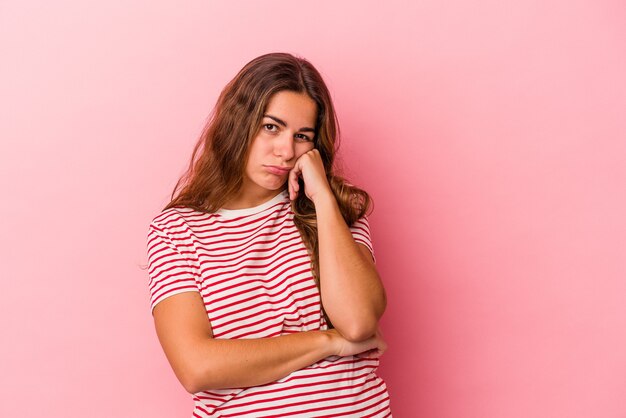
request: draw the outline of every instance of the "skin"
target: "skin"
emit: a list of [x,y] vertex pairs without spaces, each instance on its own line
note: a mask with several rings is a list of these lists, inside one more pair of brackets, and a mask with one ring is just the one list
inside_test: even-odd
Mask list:
[[[318,220],[318,231],[320,246],[320,270],[322,278],[322,302],[336,329],[307,331],[270,338],[250,339],[214,339],[211,327],[202,298],[198,292],[185,292],[166,298],[157,305],[153,312],[157,334],[173,370],[187,391],[193,394],[203,390],[262,385],[274,381],[330,355],[367,357],[376,358],[385,352],[387,345],[377,327],[377,321],[385,307],[384,293],[368,249],[364,245],[356,244],[340,213],[335,199],[327,182],[319,152],[313,148],[313,132],[301,131],[302,127],[314,127],[317,109],[312,99],[304,94],[285,91],[273,95],[265,112],[286,122],[286,127],[269,118],[264,119],[263,125],[252,142],[241,193],[224,207],[231,209],[253,207],[267,201],[282,191],[287,182],[291,198],[302,192],[315,203]],[[263,165],[289,166],[289,171],[280,175],[269,173]],[[298,176],[303,177],[305,191],[296,190]]]
[[[317,105],[307,94],[290,91],[281,91],[272,96],[267,106],[261,128],[252,142],[241,191],[227,208],[241,208],[257,206],[277,195],[287,182],[290,199],[295,199],[298,193],[304,192],[308,198],[314,202],[318,221],[318,234],[320,253],[321,296],[324,307],[335,328],[346,338],[352,341],[361,341],[378,333],[378,322],[386,307],[386,295],[369,250],[363,245],[356,243],[340,212],[339,207],[327,179],[320,153],[313,145],[314,132],[309,132],[309,128],[314,127],[317,115]],[[288,172],[276,174],[267,171],[267,165],[290,168]],[[303,178],[304,190],[299,190],[298,177]]]
[[[242,187],[238,195],[226,204],[224,209],[237,209],[257,206],[269,200],[282,191],[290,173],[286,173],[278,175],[268,172],[265,166],[270,165],[292,169],[295,165],[297,160],[314,147],[313,139],[315,133],[300,129],[314,127],[318,111],[316,104],[308,95],[287,91],[280,91],[272,96],[268,103],[265,114],[276,117],[286,123],[286,127],[275,120],[267,116],[263,118],[261,127],[250,145],[248,161],[245,170]],[[319,172],[315,178],[319,180]]]
[[351,341],[360,341],[374,335],[380,335],[377,322],[382,316],[386,307],[386,294],[370,252],[366,246],[356,243],[349,228],[344,220],[335,197],[326,178],[322,160],[318,150],[314,149],[305,153],[298,159],[289,175],[288,183],[290,198],[295,199],[299,192],[298,176],[303,177],[305,195],[314,202],[317,217],[321,290],[322,303],[335,328],[346,338]]

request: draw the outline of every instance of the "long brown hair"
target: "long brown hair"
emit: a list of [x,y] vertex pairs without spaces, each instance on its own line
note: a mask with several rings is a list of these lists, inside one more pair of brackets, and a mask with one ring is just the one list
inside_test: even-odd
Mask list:
[[[344,219],[349,226],[370,210],[371,199],[367,192],[349,183],[335,172],[334,162],[339,143],[339,125],[329,92],[320,74],[306,59],[286,53],[269,53],[258,57],[247,63],[222,91],[194,149],[188,169],[178,181],[172,193],[171,200],[163,210],[177,206],[189,207],[198,211],[214,213],[240,191],[247,162],[249,145],[261,127],[264,111],[272,95],[283,90],[307,94],[317,105],[317,119],[315,129],[314,147],[319,150],[328,180]],[[319,253],[315,207],[304,193],[299,193],[297,198],[291,203],[295,222],[310,256],[312,273],[319,289]],[[300,177],[300,191],[305,189]],[[332,326],[326,315],[327,322]]]

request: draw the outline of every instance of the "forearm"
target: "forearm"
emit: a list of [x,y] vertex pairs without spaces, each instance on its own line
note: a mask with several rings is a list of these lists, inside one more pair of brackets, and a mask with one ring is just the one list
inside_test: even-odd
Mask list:
[[321,196],[315,203],[316,207],[319,248],[320,281],[322,303],[327,314],[335,328],[347,338],[354,340],[365,339],[375,333],[378,321],[382,315],[386,306],[386,298],[384,288],[374,265],[360,250],[342,216],[333,194]]
[[191,360],[196,371],[194,381],[187,390],[192,393],[205,390],[256,386],[272,382],[286,376],[294,371],[304,368],[322,359],[334,354],[335,349],[331,338],[327,332],[315,330],[269,338],[247,339],[208,339],[201,342],[194,353],[195,359]]

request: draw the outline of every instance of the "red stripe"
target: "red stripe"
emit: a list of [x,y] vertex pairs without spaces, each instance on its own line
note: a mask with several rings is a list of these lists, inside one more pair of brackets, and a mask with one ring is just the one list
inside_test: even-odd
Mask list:
[[[278,295],[280,293],[284,293],[284,290],[272,295],[268,290],[274,290],[283,284],[288,282],[290,278],[301,274],[305,272],[301,272],[299,273],[290,275],[286,277],[282,277],[278,275],[271,277],[268,281],[260,279],[258,274],[249,273],[238,277],[246,277],[250,276],[258,278],[255,280],[249,280],[244,282],[238,283],[241,287],[247,284],[262,282],[261,283],[253,287],[235,292],[219,297],[212,297],[213,303],[220,302],[224,300],[227,300],[236,296],[243,295],[247,293],[252,293],[260,289],[266,289],[268,291],[266,296],[271,297]],[[292,285],[299,284],[312,279],[309,277],[305,277],[291,283]],[[276,279],[277,281],[272,285],[266,285],[265,283],[271,283]],[[207,297],[212,296],[209,293]]]
[[[252,305],[246,306],[237,310],[232,311],[233,316],[238,313],[246,311],[251,310],[258,307],[267,305],[266,301],[262,301],[260,302]],[[217,316],[210,315],[210,319],[216,323],[215,329],[216,328],[222,327],[220,323],[219,325],[217,319],[220,319],[224,317],[229,317],[231,312],[226,312],[221,315],[215,315]],[[237,318],[237,320],[241,321],[241,318]],[[230,305],[225,305],[228,306],[232,306]],[[313,286],[310,287],[313,288]]]
[[[149,273],[153,274],[155,270],[159,270],[158,276],[164,272],[173,270],[175,268],[180,268],[190,270],[188,271],[193,272],[194,276],[198,275],[195,271],[191,269],[189,264],[183,263],[179,261],[194,261],[186,258],[179,258],[173,261],[171,260],[167,260],[159,264],[155,264],[159,261],[167,257],[171,257],[173,254],[167,254],[162,256],[156,257],[151,263],[151,268],[149,269]],[[170,264],[172,265],[165,269],[161,270],[161,268]]]
[[[246,325],[238,326],[228,329],[222,326],[219,327],[219,335],[221,336],[225,334],[231,334],[244,328],[256,326],[266,322],[271,321],[286,314],[281,311],[278,311],[278,309],[273,309],[274,312],[280,312],[276,315],[272,316],[265,316],[261,317],[258,321],[252,322],[246,322]],[[298,326],[305,327],[310,324],[315,322],[315,319],[305,323],[305,321],[302,315],[298,313],[298,318],[300,321],[291,326]],[[306,316],[315,316],[319,322],[320,311],[314,311]],[[231,338],[240,338],[244,335],[248,335],[244,333],[240,335],[234,336],[229,337]],[[260,330],[256,330],[251,332],[247,334],[257,333]],[[295,311],[299,310],[296,307],[294,310]]]
[[160,303],[160,300],[163,296],[178,290],[184,289],[197,290],[197,287],[189,285],[184,285],[186,286],[175,287],[177,288],[171,288],[161,294],[155,294],[155,295],[152,299],[152,304],[155,305],[158,300]]
[[[200,291],[213,329],[214,338],[272,338],[313,329],[327,328],[321,313],[321,298],[312,274],[309,254],[294,223],[290,203],[286,200],[255,214],[228,218],[183,207],[164,211],[152,221],[147,238],[149,287],[153,304],[172,294],[186,290]],[[233,415],[250,414],[256,417],[269,414],[273,417],[300,415],[319,415],[319,411],[334,411],[333,416],[359,415],[372,418],[385,414],[390,415],[388,394],[383,380],[375,374],[380,363],[379,359],[330,356],[273,382],[254,387],[206,391],[193,395],[195,402],[194,416],[200,418],[220,415],[218,411],[229,411]],[[350,226],[352,238],[372,251],[368,220],[363,217]],[[270,406],[270,402],[285,403],[279,406]],[[352,393],[338,394],[341,389]],[[372,388],[363,388],[367,384],[372,384]],[[342,408],[350,411],[336,412]],[[315,398],[306,401],[303,397]],[[290,413],[285,408],[294,408]],[[363,406],[364,401],[372,405]]]
[[[260,260],[270,258],[275,255],[280,253],[278,250],[288,247],[292,247],[297,246],[300,238],[296,230],[294,232],[293,237],[283,241],[277,241],[275,245],[271,247],[250,249],[236,257],[226,259],[216,256],[206,255],[207,257],[211,257],[211,262],[218,263],[223,267],[234,267],[242,264],[250,260]],[[266,253],[275,250],[275,252],[263,257],[246,257],[251,254],[258,253]],[[238,260],[235,264],[226,264],[222,266],[221,264],[230,262]],[[212,269],[208,268],[203,271],[209,271]]]
[[[280,258],[270,263],[266,264],[251,265],[245,268],[248,270],[255,269],[265,269],[270,266],[275,265],[269,270],[263,270],[264,273],[267,274],[281,267],[289,262],[301,259],[305,259],[305,261],[291,266],[293,267],[310,264],[310,259],[308,260],[302,255],[295,256],[287,259],[287,255],[291,255],[302,251],[299,249],[289,252]],[[229,276],[228,278],[221,280],[214,280],[210,281],[212,278],[236,273],[239,270],[232,270],[230,271],[226,271],[209,275],[203,274],[204,280],[210,282],[211,286],[215,286],[233,279],[241,277],[247,274],[241,274],[237,276]]]
[[[252,330],[246,333],[241,334],[237,334],[231,337],[234,338],[238,338],[236,339],[244,338],[251,335],[257,334],[260,332],[265,331],[272,328],[276,328],[277,324],[271,324],[267,326],[258,330]],[[315,321],[311,321],[308,323],[302,324],[305,326],[309,325],[312,323],[319,321],[319,320]],[[281,336],[284,331],[284,329],[280,330],[281,334]]]
[[[203,230],[198,227],[198,231],[203,232],[212,232],[221,229],[232,229],[239,228],[263,221],[263,222],[267,223],[268,220],[286,217],[291,208],[289,206],[283,207],[279,204],[272,207],[276,208],[276,212],[267,214],[258,218],[258,214],[250,216],[250,221],[242,222],[239,220],[243,218],[216,217],[215,221],[211,225],[219,225],[218,227],[210,230]],[[235,225],[227,225],[231,223]]]
[[[224,316],[228,316],[241,312],[241,309],[237,310],[231,310],[232,307],[249,301],[258,298],[258,295],[252,295],[246,298],[233,301],[227,304],[223,305],[218,308],[207,311],[208,313],[217,312],[227,309],[222,315],[214,315],[212,319],[217,319]],[[251,309],[256,307],[265,305],[267,301],[262,301],[258,303],[241,308],[244,309]],[[277,299],[274,304],[277,305],[289,298],[289,295],[285,295],[282,299]],[[316,287],[314,283],[308,287],[302,289],[305,290],[312,289]],[[227,297],[225,297],[220,300],[225,300],[230,299]]]
[[[161,292],[164,288],[168,288],[174,284],[179,283],[187,283],[188,286],[191,279],[190,279],[186,272],[180,272],[176,273],[162,277],[159,277],[159,280],[164,280],[180,276],[184,276],[184,278],[182,279],[173,280],[162,283],[158,286],[156,285],[160,282],[155,282],[150,289],[152,293],[157,293]],[[197,287],[194,280],[194,286],[197,290]]]
[[[257,231],[264,230],[260,228],[256,228],[248,230],[243,230],[236,232],[239,234],[246,234],[246,236],[242,238],[232,238],[220,240],[215,240],[215,238],[234,235],[233,231],[229,233],[223,232],[218,234],[207,236],[199,237],[208,241],[213,245],[225,242],[234,242],[241,241],[245,239],[249,241],[253,241],[260,236],[271,235],[282,232],[283,226],[289,220],[285,216],[280,223],[272,225],[271,231],[264,234],[255,235]],[[230,248],[229,246],[224,248]]]
[[[286,386],[275,389],[271,389],[251,392],[247,397],[251,398],[265,396],[266,399],[261,398],[254,403],[271,401],[273,399],[279,399],[274,397],[275,394],[301,388],[310,388],[324,384],[342,383],[360,380],[366,376],[371,375],[370,371],[363,374],[355,375],[348,379],[347,378],[335,379],[325,379],[322,381],[313,381],[306,383],[295,384],[290,386]],[[372,379],[365,380],[368,381],[379,378],[377,376],[373,375]],[[264,385],[269,387],[273,386],[273,384],[269,385]],[[350,370],[342,370],[343,373]],[[242,405],[232,405],[237,407]],[[271,397],[266,396],[267,395],[271,395]]]
[[[379,405],[384,402],[390,401],[388,396],[387,396],[374,403],[360,409],[356,409],[344,412],[337,412],[333,413],[333,416],[353,415],[355,413],[359,412],[363,412]],[[386,404],[383,408],[376,411],[366,417],[373,417],[381,411],[390,407]],[[386,389],[378,393],[379,394],[386,393]],[[363,415],[362,418],[366,418]],[[373,397],[368,398],[372,399]]]
[[[363,383],[359,383],[345,386],[339,386],[323,389],[313,390],[290,395],[276,396],[275,395],[269,398],[263,399],[258,399],[253,401],[240,403],[234,403],[230,405],[226,405],[219,408],[220,412],[223,411],[234,408],[238,408],[251,405],[258,405],[265,402],[274,402],[280,400],[288,400],[300,397],[331,392],[335,392],[348,389],[360,387]],[[297,404],[303,404],[315,402],[318,402],[320,398],[316,399],[297,402]],[[374,374],[371,378],[367,379],[364,383],[375,380],[377,378]],[[294,403],[286,404],[281,405],[282,408],[288,407],[294,405]],[[267,410],[267,408],[257,409],[248,411],[253,412]],[[272,406],[271,409],[276,409],[276,406]],[[318,384],[323,383],[328,383],[326,382],[318,382]],[[322,398],[320,399],[328,400],[328,398]],[[334,397],[333,399],[341,398],[339,397]],[[345,397],[346,395],[342,395],[341,397]],[[353,396],[350,393],[348,396]],[[339,382],[343,382],[340,379]]]
[[[208,415],[208,416],[212,416],[212,413],[206,409],[198,405],[195,405],[194,412],[194,416],[196,416],[200,418],[205,418],[200,416],[196,414],[196,411],[200,411]],[[216,408],[212,408],[212,409],[214,412]],[[210,413],[211,415],[209,415]]]
[[[280,280],[281,279],[279,274],[272,276],[268,280],[264,280],[260,279],[258,274],[243,274],[230,280],[234,280],[240,277],[245,277],[250,276],[257,277],[257,280],[270,283],[276,279]],[[228,294],[219,298],[211,298],[213,306],[218,302],[229,299]],[[282,281],[284,282],[296,276],[306,273],[306,270],[304,270],[293,274],[283,278]],[[314,284],[316,283],[311,276],[306,276],[300,279],[299,279],[297,283],[304,281],[310,281]],[[284,292],[286,297],[292,296],[288,292]],[[211,312],[224,308],[215,308],[211,309]],[[267,295],[268,297],[275,296],[268,293]],[[297,267],[301,265],[296,264],[292,267]],[[201,289],[204,293],[206,286]],[[272,289],[276,286],[272,287]]]
[[[343,404],[336,404],[331,406],[327,406],[304,409],[300,409],[296,411],[279,414],[272,413],[271,417],[279,417],[312,412],[317,411],[327,411],[331,408],[339,408],[353,406],[373,398],[381,394],[385,389],[381,393],[376,393],[365,398]],[[269,411],[269,412],[295,406],[299,406],[321,401],[318,399],[314,400],[296,402],[280,405],[280,407],[275,406],[271,407],[246,410],[247,413],[256,413],[265,411]],[[354,398],[355,394],[351,393],[351,394],[337,396],[325,397],[322,401],[330,401],[342,399],[349,397]],[[384,385],[383,380],[377,385],[366,389],[359,393],[365,393]],[[224,417],[228,417],[232,415],[221,415]],[[254,415],[258,418],[262,418],[260,415]]]
[[[256,312],[252,313],[246,316],[236,317],[228,321],[223,322],[218,326],[222,327],[245,320],[251,318],[259,316],[266,313],[273,313],[277,311],[277,309],[266,309]],[[299,306],[299,309],[304,310],[319,304],[319,300],[315,300],[307,304]],[[293,299],[297,302],[305,300],[310,299],[310,296]],[[297,311],[291,311],[284,314],[290,315],[295,314]],[[315,312],[322,312],[318,308]]]
[[[266,236],[277,235],[276,239],[272,239],[263,241],[253,241],[250,243],[241,243],[237,245],[225,246],[221,246],[216,249],[222,251],[231,249],[236,248],[234,249],[240,248],[238,250],[227,253],[213,254],[210,252],[217,250],[213,247],[206,247],[200,244],[197,244],[197,249],[205,251],[209,256],[214,257],[214,261],[222,261],[219,257],[230,256],[234,254],[238,254],[242,251],[247,249],[255,245],[265,244],[272,243],[278,240],[282,236],[274,232],[258,235],[261,236]],[[295,231],[290,231],[293,233],[299,233],[296,229]],[[211,244],[218,244],[216,242]],[[276,232],[282,232],[281,230]],[[243,247],[242,245],[247,245]]]
[[374,404],[370,405],[371,406],[376,406],[384,402],[388,402],[376,411],[369,415],[362,417],[363,418],[371,418],[382,412],[387,412],[387,413],[384,418],[390,416],[391,414],[390,405],[389,407],[390,399],[387,393],[386,396],[382,399]]

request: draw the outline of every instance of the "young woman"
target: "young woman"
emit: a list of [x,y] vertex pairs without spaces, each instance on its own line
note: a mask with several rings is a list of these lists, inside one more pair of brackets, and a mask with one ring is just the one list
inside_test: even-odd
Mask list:
[[385,382],[375,373],[386,344],[377,326],[386,306],[386,294],[376,269],[367,217],[370,201],[368,194],[335,174],[333,165],[339,128],[330,95],[318,71],[307,60],[284,53],[270,53],[250,61],[223,90],[191,158],[189,169],[175,186],[171,202],[150,223],[148,234],[149,285],[152,311],[159,340],[177,378],[194,399],[193,417],[315,417],[326,416],[391,417],[390,400]]

